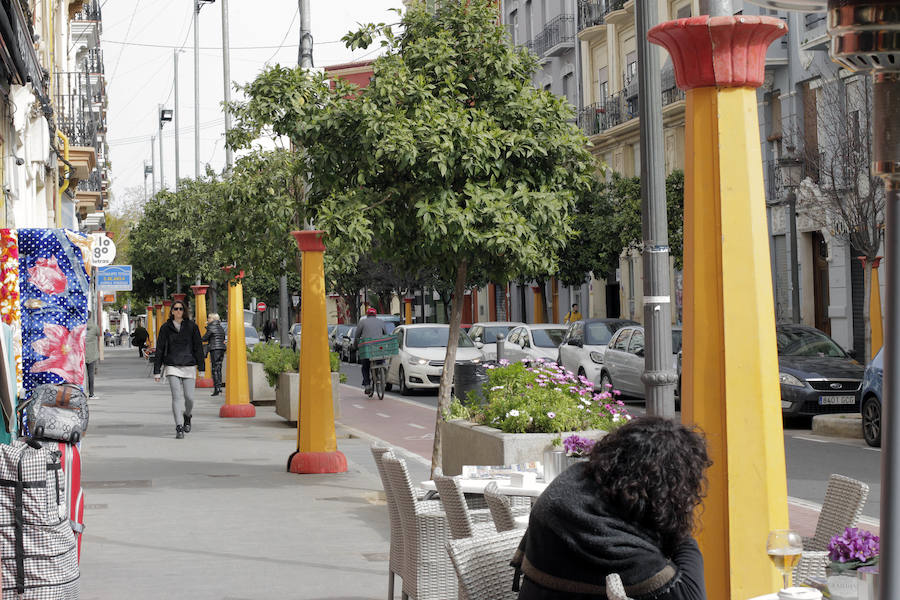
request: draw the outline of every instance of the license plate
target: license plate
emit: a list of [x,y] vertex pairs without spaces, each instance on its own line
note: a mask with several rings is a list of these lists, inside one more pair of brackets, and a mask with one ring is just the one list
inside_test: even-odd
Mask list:
[[819,405],[840,405],[855,404],[857,398],[853,395],[837,395],[833,396],[820,396],[819,401]]

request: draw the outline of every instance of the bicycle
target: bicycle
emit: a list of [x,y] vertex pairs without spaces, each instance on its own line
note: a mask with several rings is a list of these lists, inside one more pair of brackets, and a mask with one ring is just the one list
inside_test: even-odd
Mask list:
[[392,336],[381,338],[372,338],[361,340],[358,349],[358,355],[360,359],[370,359],[371,387],[367,394],[370,399],[376,392],[379,399],[383,400],[387,384],[386,380],[387,376],[388,361],[391,356],[398,354],[398,339]]
[[370,369],[372,385],[372,391],[367,396],[371,398],[374,392],[380,400],[383,400],[386,386],[386,379],[388,366],[386,359],[373,359],[370,364]]

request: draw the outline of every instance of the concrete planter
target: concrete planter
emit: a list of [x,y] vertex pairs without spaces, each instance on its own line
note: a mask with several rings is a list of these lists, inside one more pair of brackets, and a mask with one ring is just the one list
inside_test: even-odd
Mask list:
[[340,372],[331,372],[331,383],[333,402],[334,419],[338,419],[342,416],[341,407],[340,380]]
[[603,437],[607,432],[602,430],[556,433],[506,433],[494,428],[476,424],[463,420],[454,420],[441,423],[443,473],[450,476],[461,474],[463,465],[508,465],[536,461],[543,462],[545,450],[552,448],[553,440],[574,434],[595,439]]
[[290,422],[297,422],[299,411],[299,373],[280,373],[278,383],[276,390],[276,414],[284,418]]
[[276,399],[276,389],[268,384],[263,367],[262,363],[248,361],[248,380],[251,403],[274,402]]

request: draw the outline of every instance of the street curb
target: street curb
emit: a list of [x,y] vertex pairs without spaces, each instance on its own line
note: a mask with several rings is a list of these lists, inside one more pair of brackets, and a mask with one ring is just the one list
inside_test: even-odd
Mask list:
[[815,415],[812,420],[812,433],[820,435],[848,438],[863,439],[861,417],[860,413],[839,413],[835,414]]

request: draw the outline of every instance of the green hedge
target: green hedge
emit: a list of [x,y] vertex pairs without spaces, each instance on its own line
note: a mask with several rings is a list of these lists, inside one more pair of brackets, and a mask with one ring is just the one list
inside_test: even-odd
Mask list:
[[[249,361],[261,363],[268,382],[270,386],[276,386],[279,375],[284,372],[298,372],[300,353],[289,348],[283,348],[276,343],[259,343],[247,355]],[[330,368],[332,372],[339,372],[341,363],[337,353],[330,352]]]

